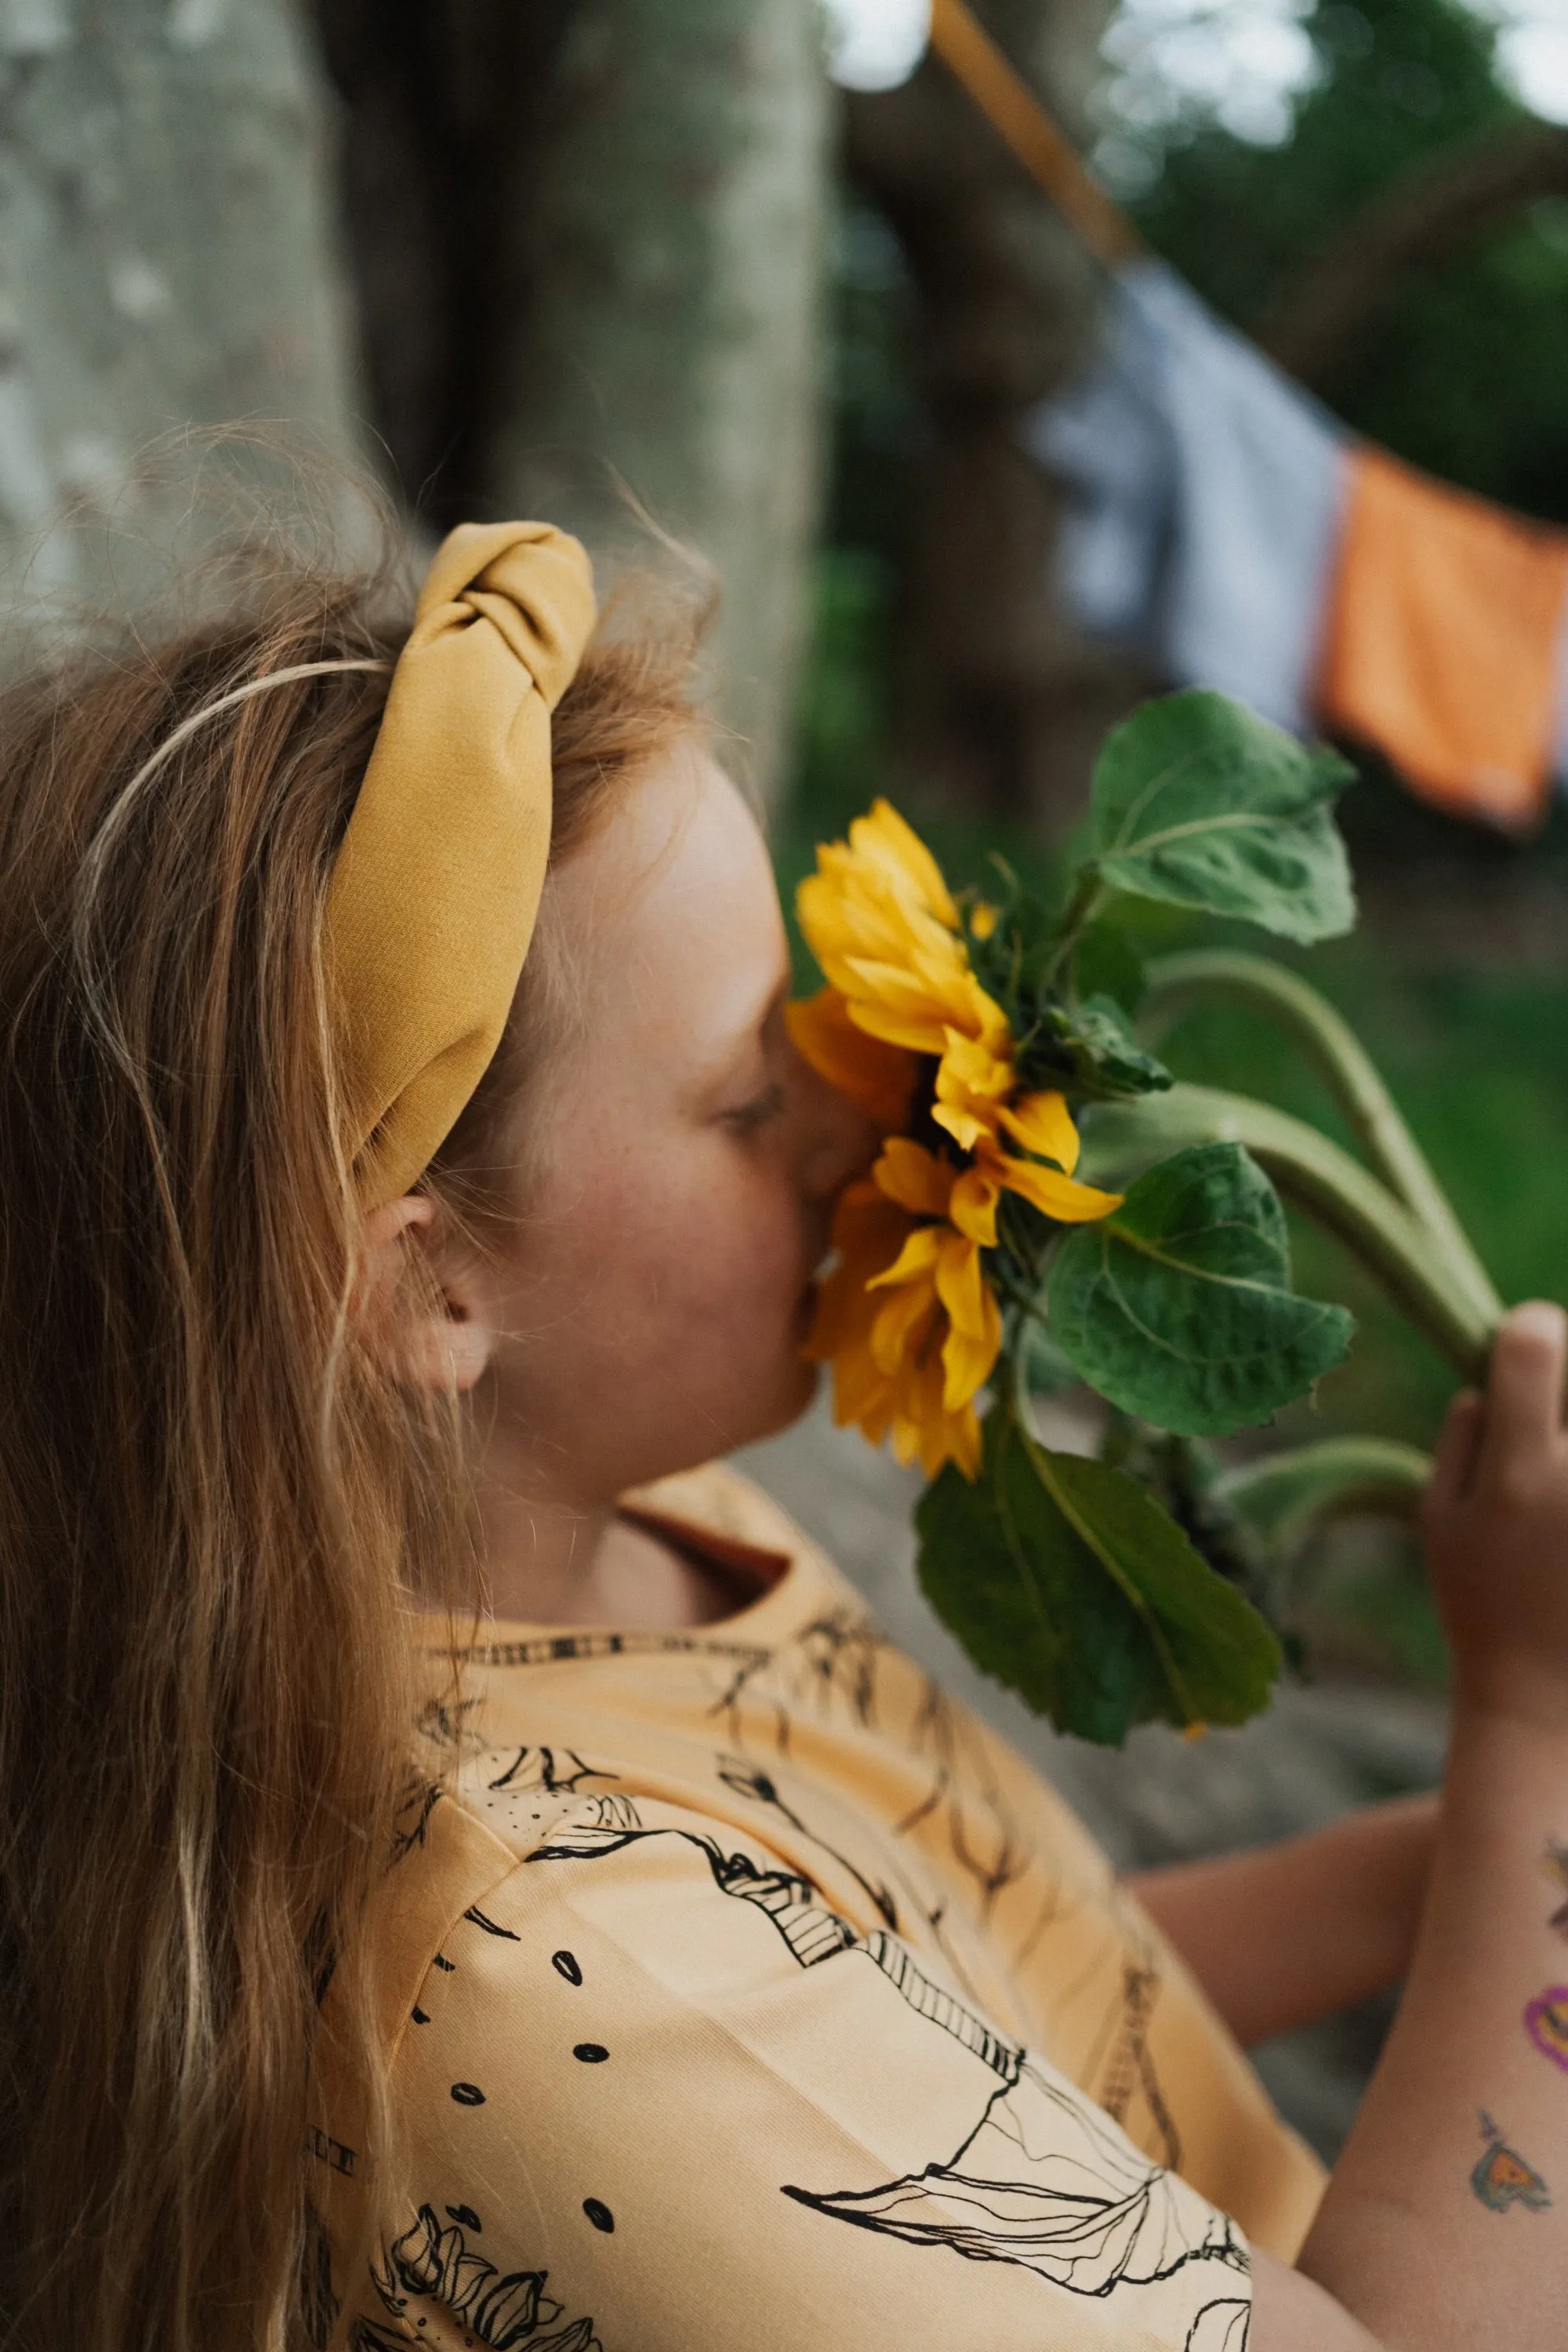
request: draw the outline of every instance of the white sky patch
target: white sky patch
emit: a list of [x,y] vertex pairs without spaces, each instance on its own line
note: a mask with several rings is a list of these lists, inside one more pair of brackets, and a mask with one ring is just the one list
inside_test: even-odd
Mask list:
[[[1237,137],[1259,145],[1280,144],[1290,135],[1296,109],[1321,70],[1307,29],[1312,0],[1122,0],[1102,42],[1109,72],[1097,99],[1104,131],[1095,160],[1118,194],[1137,194],[1153,177],[1159,134],[1184,120],[1214,120]],[[1499,77],[1521,103],[1545,120],[1568,122],[1568,0],[1464,0],[1476,15],[1497,28]]]
[[1499,26],[1498,57],[1500,78],[1522,104],[1548,121],[1568,123],[1568,0],[1473,0],[1468,3]]
[[823,0],[828,39],[829,69],[835,82],[849,89],[883,90],[899,86],[913,73],[927,47],[930,26],[930,0]]
[[1310,88],[1317,70],[1316,54],[1302,20],[1310,14],[1310,0],[1123,0],[1104,37],[1103,53],[1111,70],[1100,101],[1110,127],[1121,126],[1134,136],[1158,132],[1194,115],[1216,121],[1235,136],[1260,145],[1279,144],[1289,136],[1296,101]]
[[[1107,128],[1101,162],[1114,180],[1118,164],[1132,171],[1135,142],[1195,113],[1258,145],[1279,144],[1289,136],[1296,106],[1312,86],[1318,67],[1306,27],[1312,0],[1122,0],[1103,42],[1110,74],[1100,96]],[[920,61],[929,40],[930,0],[823,0],[831,75],[844,88],[871,90],[892,89],[907,79]],[[1499,76],[1523,105],[1546,121],[1568,123],[1568,0],[1463,0],[1497,30]],[[209,33],[225,0],[171,0],[171,29],[189,24],[184,37]],[[62,0],[0,0],[0,47],[8,21],[56,20]]]

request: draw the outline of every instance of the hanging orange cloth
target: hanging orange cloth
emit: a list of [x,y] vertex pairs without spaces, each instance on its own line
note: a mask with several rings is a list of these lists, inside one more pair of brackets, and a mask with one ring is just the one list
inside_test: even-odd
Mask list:
[[1423,795],[1452,812],[1515,832],[1529,831],[1544,816],[1551,789],[1561,716],[1565,616],[1568,613],[1568,533],[1539,525],[1427,478],[1370,444],[1350,447],[1341,542],[1330,588],[1318,708],[1328,725],[1380,747]]

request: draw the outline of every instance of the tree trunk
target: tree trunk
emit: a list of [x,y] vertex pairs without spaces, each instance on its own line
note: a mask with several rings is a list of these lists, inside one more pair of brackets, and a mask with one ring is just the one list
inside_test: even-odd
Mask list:
[[[1100,271],[938,60],[931,57],[903,89],[852,99],[847,113],[849,175],[895,227],[919,297],[921,356],[931,437],[911,495],[916,527],[904,617],[900,768],[915,794],[1031,819],[1058,834],[1081,811],[1091,750],[1142,682],[1119,660],[1085,642],[1062,613],[1051,580],[1058,494],[1016,438],[1025,411],[1064,382],[1087,353],[1103,281]],[[1110,0],[989,0],[976,13],[1072,135],[1086,137],[1085,103]]]
[[492,511],[488,470],[504,390],[517,382],[526,311],[520,240],[532,204],[541,148],[554,109],[556,61],[571,0],[308,0],[343,106],[341,181],[370,404],[384,459],[404,501],[436,530]]
[[542,511],[571,522],[615,565],[654,551],[629,515],[617,476],[657,521],[712,562],[723,591],[710,651],[730,756],[765,798],[775,790],[785,759],[807,602],[807,559],[816,512],[820,393],[819,313],[829,103],[816,0],[577,0],[563,43],[524,227],[524,326],[496,405],[502,417],[485,473],[490,505]]
[[327,224],[319,88],[285,0],[11,0],[0,18],[0,601],[15,614],[52,607],[124,610],[165,580],[175,542],[186,562],[234,525],[233,503],[205,501],[197,488],[224,477],[242,492],[289,493],[291,469],[259,443],[215,463],[188,429],[237,419],[286,420],[295,441],[335,470],[358,463],[336,264]]

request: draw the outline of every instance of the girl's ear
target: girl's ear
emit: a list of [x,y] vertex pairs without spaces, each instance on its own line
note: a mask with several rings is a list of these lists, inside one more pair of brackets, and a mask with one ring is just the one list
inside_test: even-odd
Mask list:
[[[444,1391],[473,1389],[489,1364],[495,1337],[485,1314],[479,1268],[467,1251],[441,1246],[443,1220],[436,1203],[426,1196],[410,1192],[374,1211],[366,1222],[362,1273],[355,1301],[374,1346],[384,1351],[394,1378]],[[415,1254],[423,1259],[430,1278],[416,1296],[404,1280]],[[401,1313],[394,1306],[401,1293],[407,1303]]]

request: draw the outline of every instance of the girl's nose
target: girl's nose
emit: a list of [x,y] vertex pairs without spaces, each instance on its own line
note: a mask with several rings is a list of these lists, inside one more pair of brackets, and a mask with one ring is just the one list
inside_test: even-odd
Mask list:
[[796,1055],[805,1140],[801,1164],[803,1188],[813,1199],[826,1200],[836,1196],[849,1181],[867,1172],[878,1155],[882,1139],[878,1127],[868,1115]]

